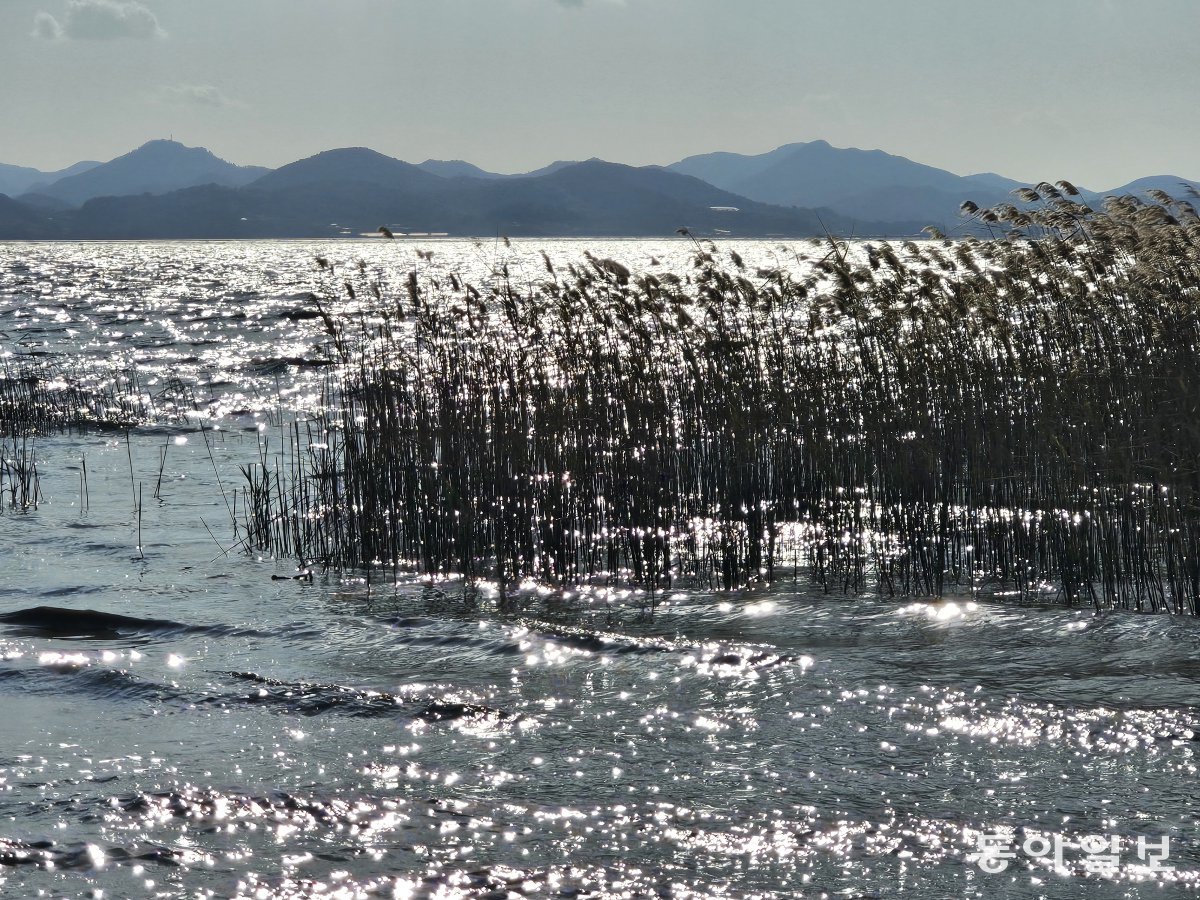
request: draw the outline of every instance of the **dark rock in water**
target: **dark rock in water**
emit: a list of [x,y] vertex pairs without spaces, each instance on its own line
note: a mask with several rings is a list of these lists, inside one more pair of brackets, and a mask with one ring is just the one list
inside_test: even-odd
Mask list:
[[21,632],[57,637],[86,637],[111,638],[130,633],[161,631],[184,630],[187,626],[169,620],[145,619],[91,610],[78,610],[47,606],[40,606],[32,608],[0,614],[0,623],[16,626]]

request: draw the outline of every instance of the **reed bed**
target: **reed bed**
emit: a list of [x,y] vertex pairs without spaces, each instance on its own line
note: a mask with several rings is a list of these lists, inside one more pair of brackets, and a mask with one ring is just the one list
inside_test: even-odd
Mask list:
[[[123,429],[128,443],[130,428],[151,422],[180,421],[195,404],[192,389],[178,378],[169,378],[157,393],[151,394],[143,388],[136,369],[129,367],[103,371],[73,367],[67,362],[43,360],[16,360],[10,357],[0,362],[0,506],[18,510],[36,509],[43,499],[37,462],[37,436],[88,429]],[[81,472],[80,495],[81,508],[86,506],[86,462]],[[135,493],[135,505],[140,527],[141,501]]]
[[698,244],[689,271],[649,275],[591,255],[560,271],[547,259],[541,276],[521,284],[504,269],[480,286],[419,266],[396,293],[364,267],[342,273],[322,261],[329,281],[313,301],[340,365],[328,381],[325,412],[281,430],[258,464],[245,468],[245,525],[249,547],[337,568],[402,568],[497,581],[501,590],[523,578],[556,585],[617,580],[659,592],[680,579],[729,588],[786,577],[809,578],[829,590],[936,596],[965,590],[1128,609],[1200,614],[1200,221],[1189,201],[1113,197],[1093,210],[1062,182],[1040,185],[1004,208],[963,210],[992,237],[850,246],[830,239],[806,246],[805,268],[748,269],[737,254]]
[[10,357],[0,361],[0,435],[16,436],[68,431],[81,428],[121,429],[151,422],[180,421],[195,404],[192,389],[177,378],[169,378],[155,394],[142,385],[137,368],[124,367],[101,371],[92,368],[74,367],[70,362],[34,359],[19,360]]

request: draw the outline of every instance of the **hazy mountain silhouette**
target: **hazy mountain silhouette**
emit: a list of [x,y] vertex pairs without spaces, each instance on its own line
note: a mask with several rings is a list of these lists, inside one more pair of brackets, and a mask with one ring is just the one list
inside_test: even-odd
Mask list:
[[37,192],[74,205],[79,205],[95,197],[149,193],[162,194],[192,186],[207,184],[238,186],[251,182],[269,170],[263,168],[236,166],[217,157],[205,148],[190,148],[174,141],[154,140],[120,157],[37,188]]
[[46,178],[46,174],[37,169],[4,164],[0,164],[0,192],[10,197],[26,192],[33,185]]
[[19,202],[29,208],[48,213],[57,213],[75,208],[71,204],[54,197],[41,193],[33,192],[20,195]]
[[[579,161],[557,160],[539,168],[515,177],[537,177],[554,173],[563,168],[579,164]],[[597,161],[594,157],[591,161]]]
[[369,184],[391,188],[402,187],[415,189],[430,188],[447,180],[417,166],[362,147],[329,150],[292,163],[263,175],[250,183],[256,189],[266,191],[293,190],[301,188],[331,188]]
[[[760,203],[722,190],[699,179],[657,167],[633,167],[591,159],[586,162],[564,164],[545,174],[520,177],[488,185],[493,218],[507,222],[508,233],[542,233],[540,222],[551,217],[555,234],[638,235],[671,234],[679,227],[687,227],[697,234],[768,235],[822,235],[822,218],[812,209],[792,209]],[[856,224],[825,210],[825,225],[834,230],[851,230]]]
[[671,170],[689,174],[732,192],[766,203],[811,207],[825,207],[854,218],[878,221],[922,221],[947,230],[960,221],[959,206],[968,198],[983,207],[1011,200],[1009,192],[1021,183],[991,173],[974,176],[961,176],[878,150],[842,149],[821,141],[785,145],[765,154],[749,155],[721,152],[690,157],[668,166]]
[[104,196],[90,200],[81,207],[56,217],[69,237],[87,239],[226,238],[294,237],[298,234],[274,233],[268,228],[256,227],[261,217],[260,197],[253,191],[210,184],[159,195]]
[[[428,160],[418,166],[425,170],[446,177],[469,177],[489,179],[536,177],[550,174],[566,167],[579,164],[579,160],[557,160],[532,171],[515,174],[500,174],[484,170],[470,163],[459,160],[450,161]],[[599,161],[597,157],[588,161]]]
[[43,213],[17,201],[4,194],[0,194],[0,239],[11,239],[20,240],[56,237],[60,234],[53,221]]
[[1018,187],[1023,186],[1023,183],[995,173],[988,172],[965,176],[967,181],[999,191],[1009,192]]
[[[205,150],[167,141],[153,141],[107,164],[82,163],[56,174],[14,166],[0,166],[0,185],[13,184],[28,193],[0,198],[0,238],[325,237],[376,231],[383,224],[398,233],[445,232],[456,235],[601,236],[670,235],[683,226],[700,235],[800,237],[830,233],[846,236],[910,236],[930,223],[954,234],[962,201],[970,199],[982,206],[1015,201],[1010,192],[1020,183],[993,173],[961,176],[883,152],[833,148],[824,141],[786,145],[763,155],[712,153],[686,159],[667,167],[633,167],[594,159],[583,162],[557,161],[525,175],[498,175],[461,160],[427,160],[418,166],[360,147],[327,151],[273,170],[232,165]],[[1150,176],[1103,193],[1085,192],[1085,199],[1158,188],[1180,198],[1200,184],[1173,176]]]
[[460,160],[438,160],[430,159],[418,164],[418,168],[430,173],[446,178],[463,177],[486,179],[499,179],[507,176],[487,171],[473,164]]
[[[656,167],[636,168],[597,160],[567,165],[547,175],[487,179],[437,176],[409,164],[360,148],[326,152],[284,167],[240,189],[208,185],[165,194],[94,198],[80,209],[57,217],[73,236],[103,238],[198,237],[317,237],[374,232],[383,224],[398,233],[441,232],[457,235],[493,235],[668,236],[685,226],[699,235],[784,236],[822,235],[825,228],[842,233],[877,233],[881,227],[855,222],[834,213],[770,206],[730,194],[697,179]],[[903,233],[913,233],[918,226],[910,224]]]
[[53,172],[46,172],[33,168],[0,164],[0,192],[12,198],[36,190],[59,179],[83,172],[101,164],[93,161],[82,161],[65,169]]
[[1117,194],[1130,194],[1144,198],[1144,194],[1147,190],[1156,189],[1161,190],[1178,199],[1196,201],[1196,197],[1190,195],[1189,191],[1200,193],[1200,182],[1189,180],[1178,176],[1168,175],[1143,177],[1114,189],[1102,193],[1101,196]]

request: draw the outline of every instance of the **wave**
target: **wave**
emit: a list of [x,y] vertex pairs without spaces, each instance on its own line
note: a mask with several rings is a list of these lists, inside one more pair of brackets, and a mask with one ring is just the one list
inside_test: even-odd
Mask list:
[[107,862],[150,862],[173,866],[180,864],[181,852],[162,847],[153,847],[130,850],[117,847],[101,848],[94,844],[76,843],[59,843],[47,840],[31,841],[27,842],[0,838],[0,867],[12,867],[31,866],[48,870],[71,871],[90,871],[101,867]]
[[282,681],[251,672],[225,672],[230,677],[255,684],[259,687],[251,693],[234,698],[242,703],[278,706],[292,713],[309,716],[335,711],[357,717],[382,717],[400,714],[410,718],[433,722],[439,722],[486,718],[498,720],[517,719],[515,714],[476,702],[448,697],[424,699],[380,691],[360,689],[334,684]]
[[165,619],[136,617],[87,609],[73,609],[51,606],[38,606],[0,614],[0,624],[8,625],[16,633],[21,635],[60,638],[112,639],[131,635],[148,634],[164,635],[190,633],[230,635],[268,636],[265,632],[224,624],[195,626]]

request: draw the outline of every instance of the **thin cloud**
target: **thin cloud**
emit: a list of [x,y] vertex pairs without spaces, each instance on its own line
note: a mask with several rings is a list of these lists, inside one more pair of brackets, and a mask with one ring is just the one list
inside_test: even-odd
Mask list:
[[39,11],[35,17],[33,35],[44,40],[60,40],[63,36],[62,26],[51,14]]
[[65,11],[60,18],[44,11],[38,13],[35,18],[33,35],[48,40],[83,40],[152,39],[166,36],[155,15],[140,3],[129,0],[68,0]]
[[227,96],[217,87],[210,85],[193,85],[181,84],[177,85],[163,86],[158,93],[158,97],[161,101],[174,105],[179,105],[214,108],[239,108],[243,106],[241,102]]

